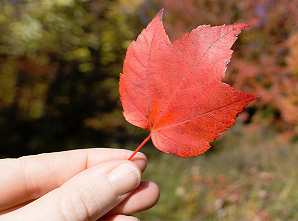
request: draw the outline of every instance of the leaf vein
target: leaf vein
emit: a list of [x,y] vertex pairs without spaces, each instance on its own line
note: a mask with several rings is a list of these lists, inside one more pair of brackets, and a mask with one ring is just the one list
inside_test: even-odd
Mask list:
[[[215,44],[217,42],[222,38],[224,37],[233,31],[233,28],[232,30],[226,33],[215,40],[211,45],[204,53],[198,61],[194,64],[189,72],[187,72],[181,80],[179,85],[176,89],[171,95],[168,100],[169,101],[164,103],[163,107],[162,107],[160,112],[164,112],[164,110],[167,106],[168,108],[168,103],[170,103],[171,100],[174,99],[174,98],[180,89],[181,85],[185,82],[184,81],[191,72],[192,74],[192,72],[194,68],[203,58],[207,53]],[[160,117],[160,115],[158,116],[155,122],[158,122]],[[214,80],[216,76],[211,80],[213,81]],[[172,51],[174,51],[173,49]]]
[[[213,112],[218,111],[222,109],[226,108],[230,106],[238,103],[243,102],[243,100],[239,100],[241,101],[238,101],[234,103],[229,104],[225,106],[221,107],[217,109],[212,110],[201,114],[197,116],[193,117],[190,119],[186,120],[182,122],[177,123],[172,125],[167,126],[158,128],[157,130],[156,128],[156,131],[162,129],[174,127],[179,125],[184,124],[187,122],[191,121],[195,119],[203,116],[207,114],[209,114]],[[219,120],[213,119],[217,121]]]

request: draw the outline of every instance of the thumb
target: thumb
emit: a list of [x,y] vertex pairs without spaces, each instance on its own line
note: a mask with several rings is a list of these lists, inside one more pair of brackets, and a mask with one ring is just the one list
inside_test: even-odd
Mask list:
[[133,162],[125,160],[118,160],[103,163],[85,170],[66,182],[61,187],[54,190],[35,201],[13,212],[6,214],[10,220],[70,220],[74,221],[89,220],[96,220],[105,214],[121,202],[140,184],[141,178],[141,171]]

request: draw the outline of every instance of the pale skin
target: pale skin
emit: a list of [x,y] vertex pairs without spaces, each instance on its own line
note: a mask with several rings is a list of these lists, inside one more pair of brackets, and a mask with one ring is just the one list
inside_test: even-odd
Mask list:
[[97,220],[102,221],[137,221],[138,219],[127,214],[135,213],[149,208],[157,203],[159,196],[159,189],[157,185],[151,182],[147,182],[141,181],[141,174],[145,170],[147,161],[146,156],[141,153],[137,153],[130,162],[127,158],[133,153],[127,150],[106,148],[94,148],[36,155],[32,156],[27,156],[16,159],[0,159],[0,221],[8,220],[12,220],[16,221],[20,220],[37,221],[41,220],[70,221],[83,221],[88,220],[93,221]]

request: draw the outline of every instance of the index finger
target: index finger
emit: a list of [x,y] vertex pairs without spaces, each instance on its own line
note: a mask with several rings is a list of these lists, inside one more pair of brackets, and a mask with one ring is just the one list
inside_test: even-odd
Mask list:
[[[132,151],[122,149],[100,148],[94,148],[92,149],[85,149],[43,154],[22,157],[17,159],[1,159],[0,162],[0,194],[1,198],[0,205],[0,210],[4,210],[12,207],[40,197],[52,190],[60,186],[72,177],[86,169],[101,163],[113,160],[126,160],[132,153]],[[132,160],[142,171],[145,170],[146,164],[146,155],[139,153]]]

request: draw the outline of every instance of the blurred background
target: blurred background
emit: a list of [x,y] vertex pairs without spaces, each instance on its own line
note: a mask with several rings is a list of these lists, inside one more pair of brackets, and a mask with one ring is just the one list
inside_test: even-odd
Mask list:
[[195,158],[181,159],[176,156],[158,152],[149,142],[142,150],[148,157],[148,167],[144,175],[144,179],[155,181],[161,188],[161,197],[158,205],[150,210],[135,215],[143,220],[298,220],[298,171],[298,0],[190,0],[186,1],[178,0],[43,0],[36,1],[13,0],[0,0],[0,157],[18,157],[24,155],[91,147],[105,147],[135,149],[149,133],[130,125],[123,118],[118,89],[119,74],[122,70],[126,49],[161,8],[165,7],[164,22],[165,28],[172,42],[201,24],[219,25],[245,22],[251,25],[239,37],[233,48],[234,52],[224,80],[238,90],[249,92],[260,97],[251,103],[237,119],[237,123],[216,140],[208,152]]

